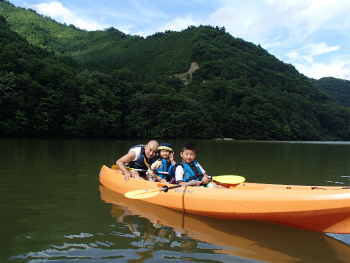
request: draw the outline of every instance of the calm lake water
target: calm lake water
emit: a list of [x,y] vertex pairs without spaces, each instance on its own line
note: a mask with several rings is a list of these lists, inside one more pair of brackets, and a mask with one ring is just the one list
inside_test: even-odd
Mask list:
[[[330,235],[297,229],[268,223],[248,221],[221,220],[181,213],[140,201],[127,199],[100,186],[98,178],[100,168],[104,164],[110,166],[133,145],[146,141],[87,140],[47,139],[0,139],[1,164],[0,191],[0,262],[152,262],[308,262],[350,262],[350,235]],[[197,159],[210,175],[231,174],[244,176],[248,182],[292,184],[350,186],[350,142],[329,143],[291,142],[213,141],[193,141],[197,147]],[[169,140],[175,150],[176,161],[180,161],[179,152],[184,140]]]

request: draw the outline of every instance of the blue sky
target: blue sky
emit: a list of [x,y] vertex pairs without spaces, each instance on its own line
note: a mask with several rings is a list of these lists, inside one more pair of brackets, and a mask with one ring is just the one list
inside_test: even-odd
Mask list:
[[134,35],[146,36],[167,30],[180,31],[191,25],[197,26],[206,25],[225,27],[227,32],[234,36],[261,46],[279,59],[296,67],[299,72],[309,77],[317,79],[328,76],[350,80],[350,0],[170,0],[59,0],[8,0],[15,5],[36,10],[40,14],[49,16],[59,22],[74,25],[82,29],[91,30],[101,30],[106,28],[113,27],[127,34]]

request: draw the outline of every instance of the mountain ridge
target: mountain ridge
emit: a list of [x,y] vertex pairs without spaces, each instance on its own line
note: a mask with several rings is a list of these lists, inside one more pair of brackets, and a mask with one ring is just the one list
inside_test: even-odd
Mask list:
[[[127,35],[114,28],[110,28],[103,31],[83,31],[72,26],[60,25],[51,19],[13,5],[3,0],[0,3],[0,15],[5,14],[9,27],[23,37],[33,46],[45,51],[57,61],[64,62],[70,69],[74,76],[62,72],[62,79],[73,78],[72,91],[70,113],[56,105],[60,110],[56,109],[62,116],[55,116],[61,121],[55,125],[56,133],[48,125],[47,132],[40,130],[42,134],[63,134],[67,136],[110,136],[114,133],[116,137],[201,138],[228,137],[238,139],[309,140],[346,140],[350,139],[349,118],[349,108],[343,107],[332,98],[311,83],[310,79],[299,73],[294,66],[280,61],[261,47],[231,36],[222,28],[208,26],[190,27],[180,32],[166,31],[145,38]],[[44,95],[33,99],[33,105],[39,101],[67,96],[62,93],[60,80],[50,73],[52,78],[40,79],[41,89],[45,90]],[[118,116],[112,132],[108,132],[108,125],[103,114],[111,117],[112,112]],[[37,75],[43,76],[43,72],[31,72],[26,68],[26,72],[17,72],[16,79],[26,73],[37,83]],[[191,75],[187,73],[180,78],[174,76],[178,74],[184,74],[195,61],[199,67]],[[104,102],[107,94],[117,102],[106,111]],[[19,70],[21,58],[11,54],[17,67],[11,67],[15,72]],[[84,79],[104,91],[104,95],[95,95],[101,91],[79,80]],[[3,124],[20,117],[12,112]],[[2,68],[2,75],[9,79],[9,68]],[[97,131],[94,124],[97,119],[103,128],[101,132]],[[49,64],[47,71],[52,67],[64,68],[63,64],[54,65]],[[31,134],[36,134],[35,125],[30,122]],[[32,113],[40,123],[40,112]],[[51,92],[47,90],[50,85],[56,87]],[[101,112],[102,116],[96,116],[95,110]],[[29,123],[31,114],[26,115]],[[81,106],[86,110],[78,110]]]

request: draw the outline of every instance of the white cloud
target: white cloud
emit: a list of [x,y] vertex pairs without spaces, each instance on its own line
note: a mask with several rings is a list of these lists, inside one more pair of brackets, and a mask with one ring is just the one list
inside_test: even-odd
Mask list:
[[339,56],[339,54],[330,57],[329,59],[328,53],[339,51],[340,47],[338,46],[327,46],[327,44],[323,42],[324,43],[312,44],[307,44],[299,49],[295,49],[291,51],[286,54],[287,62],[293,64],[298,70],[300,72],[309,77],[317,79],[328,76],[333,76],[339,78],[346,79],[350,79],[350,61],[344,61],[343,57]]
[[222,7],[218,9],[209,16],[207,23],[214,26],[225,26],[226,30],[231,33],[234,37],[244,38],[248,41],[257,41],[261,36],[262,30],[255,30],[262,26],[262,24],[258,22],[261,18],[261,12],[256,7],[238,6],[240,7],[229,5]]
[[96,21],[82,17],[79,17],[77,14],[66,7],[60,2],[56,1],[51,2],[38,4],[33,6],[38,12],[50,17],[55,20],[59,22],[68,24],[72,24],[81,29],[92,30],[96,30],[110,27],[110,26],[102,24]]
[[[167,30],[176,31],[181,31],[192,25],[196,26],[200,25],[200,21],[196,21],[189,15],[184,16],[186,17],[178,17],[170,21],[164,23],[157,27],[151,28],[148,27],[141,30],[134,31],[132,34],[133,34],[141,36],[146,37],[155,33],[159,32],[163,32]],[[135,28],[134,29],[131,25],[130,27],[125,27],[123,28],[127,31],[120,30],[127,33],[128,33],[132,32]]]
[[326,63],[328,64],[322,63],[303,64],[295,63],[293,64],[297,69],[300,72],[309,77],[317,79],[324,77],[329,77],[331,76],[337,78],[350,80],[350,60],[347,61],[334,63]]
[[286,54],[286,58],[287,57],[293,61],[299,61],[303,60],[309,63],[313,63],[314,59],[314,57],[324,54],[339,50],[341,48],[338,46],[330,46],[332,47],[327,46],[327,44],[323,42],[324,43],[312,44],[307,44],[301,48],[292,50]]
[[299,17],[302,23],[307,23],[308,33],[312,33],[321,28],[326,28],[336,30],[341,30],[343,27],[342,22],[345,20],[349,21],[348,16],[349,16],[348,12],[350,7],[350,1],[346,0],[314,0],[309,2],[305,9],[300,10]]
[[200,24],[199,22],[193,20],[191,16],[190,15],[186,15],[184,18],[180,17],[177,17],[177,18],[173,20],[168,22],[159,28],[159,31],[171,30],[174,31],[180,31],[187,28],[188,26],[192,25],[196,26]]
[[314,44],[307,44],[303,49],[311,56],[322,55],[320,54],[328,53],[334,51],[339,50],[339,48],[341,47],[337,46],[328,47],[326,43],[322,42],[324,43]]
[[225,5],[219,8],[211,14],[208,21],[213,25],[225,26],[228,31],[233,35],[255,43],[255,44],[262,43],[262,39],[270,39],[270,41],[283,33],[284,38],[290,41],[303,41],[321,28],[325,29],[342,31],[345,27],[349,28],[345,22],[350,22],[348,11],[350,11],[350,0],[287,0],[279,1],[275,0],[257,1],[246,0],[245,3],[241,3],[225,1]]
[[289,52],[286,54],[288,58],[292,59],[293,60],[298,59],[300,56],[299,52],[296,50],[291,50],[293,51]]
[[[349,46],[350,38],[350,0],[266,0],[266,2],[245,0],[245,3],[236,4],[237,2],[224,1],[225,5],[211,14],[210,19],[210,24],[214,25],[225,26],[226,30],[234,36],[258,44],[283,61],[293,64],[300,72],[310,77],[317,78],[330,75],[346,79],[350,79],[350,68],[349,64],[350,54]],[[339,54],[343,54],[342,58]]]

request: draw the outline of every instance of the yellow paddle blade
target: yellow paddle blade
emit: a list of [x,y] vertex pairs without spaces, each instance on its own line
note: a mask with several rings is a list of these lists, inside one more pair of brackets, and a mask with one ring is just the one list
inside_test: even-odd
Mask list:
[[111,169],[116,170],[120,170],[118,166],[117,165],[113,165],[112,164]]
[[154,189],[156,190],[150,190],[145,189],[141,190],[138,190],[130,191],[126,193],[125,192],[125,197],[133,199],[140,199],[153,197],[159,194],[160,190]]
[[[113,165],[112,164],[111,169],[116,170],[120,170],[120,169],[117,165]],[[129,171],[133,170],[135,168],[126,167]]]
[[226,184],[239,184],[245,181],[245,178],[241,176],[233,175],[222,175],[218,176],[214,176],[211,178],[215,181]]

